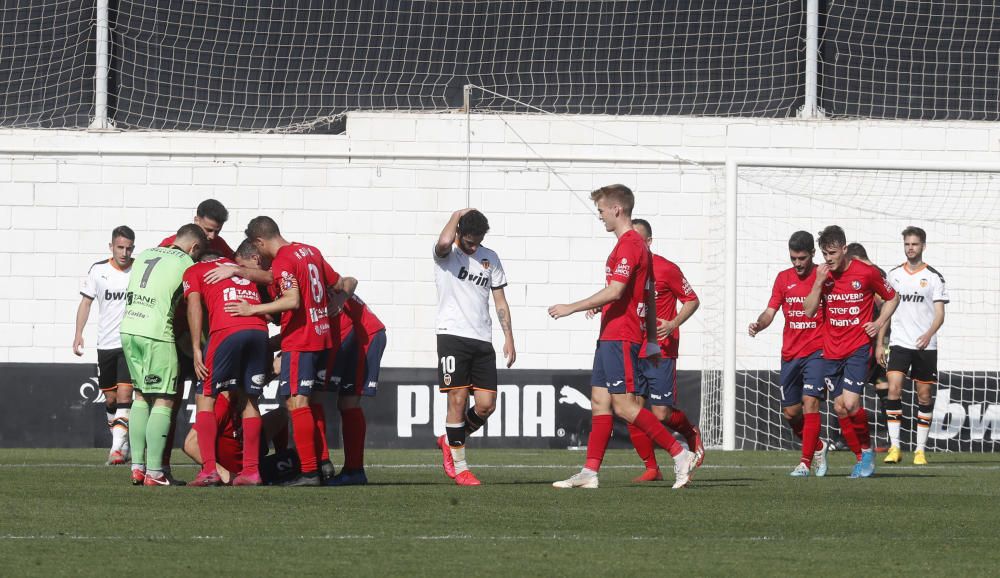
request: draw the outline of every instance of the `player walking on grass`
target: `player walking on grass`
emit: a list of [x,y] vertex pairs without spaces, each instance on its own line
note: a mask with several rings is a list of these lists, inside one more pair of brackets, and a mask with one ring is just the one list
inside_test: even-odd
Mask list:
[[807,319],[803,306],[816,281],[817,268],[813,261],[815,250],[813,236],[805,231],[797,231],[789,238],[788,247],[792,267],[779,273],[774,282],[771,297],[766,308],[748,328],[748,333],[752,337],[770,326],[778,310],[782,311],[784,321],[781,371],[780,375],[783,415],[802,444],[801,463],[789,474],[794,477],[808,477],[814,464],[815,475],[821,477],[827,473],[827,444],[820,439],[820,403],[827,393],[824,383],[825,363],[823,359],[823,310],[819,309],[815,317]]
[[[236,275],[214,284],[204,282],[204,273],[217,267],[237,267],[236,262],[210,253],[184,273],[184,292],[191,335],[194,368],[199,380],[200,389],[196,396],[196,427],[204,467],[190,485],[199,486],[219,485],[222,481],[217,471],[215,450],[218,433],[214,411],[215,399],[223,391],[239,390],[246,398],[242,414],[244,467],[234,481],[233,485],[261,485],[258,464],[261,417],[258,406],[258,397],[262,393],[269,361],[267,324],[261,316],[233,317],[225,311],[225,305],[242,301],[252,305],[260,304],[261,300],[255,284]],[[209,333],[204,355],[202,351],[203,314],[207,312]],[[239,247],[253,247],[248,240]]]
[[[497,253],[481,245],[490,227],[486,215],[475,209],[468,208],[454,212],[443,229],[433,249],[438,300],[437,329],[438,374],[440,391],[447,392],[448,404],[445,435],[438,438],[438,444],[442,451],[445,472],[457,485],[477,486],[481,483],[468,468],[465,456],[466,438],[482,427],[495,408],[498,382],[495,351],[492,344],[492,323],[489,313],[489,298],[493,296],[496,313],[505,337],[503,352],[508,369],[516,360],[510,313],[504,290],[507,284],[505,273]],[[476,402],[470,409],[468,402],[470,389]]]
[[590,297],[570,304],[554,305],[547,310],[554,320],[579,312],[602,308],[601,329],[595,353],[591,383],[592,427],[587,448],[587,458],[582,470],[568,479],[552,484],[557,488],[599,488],[598,473],[612,432],[613,412],[638,428],[655,443],[669,452],[674,459],[675,489],[687,485],[695,454],[684,449],[651,412],[643,407],[640,396],[646,394],[646,380],[639,369],[640,349],[646,344],[646,357],[659,358],[660,350],[656,336],[656,310],[652,272],[652,258],[646,243],[633,228],[631,217],[635,196],[627,186],[616,184],[603,187],[592,192],[591,198],[607,231],[616,234],[618,242],[606,261],[606,286]]
[[[875,472],[874,451],[869,430],[867,413],[860,401],[867,378],[872,345],[871,341],[886,324],[895,310],[899,300],[894,290],[886,282],[876,268],[846,255],[846,233],[838,226],[833,225],[825,228],[819,235],[818,243],[826,262],[817,267],[815,281],[804,303],[806,317],[814,318],[822,306],[825,323],[823,337],[824,379],[835,401],[834,410],[838,418],[842,434],[849,448],[855,453],[857,460],[850,477],[855,478],[869,477]],[[886,301],[879,316],[872,322],[876,294]]]
[[173,245],[145,250],[137,258],[128,284],[125,313],[120,328],[123,349],[135,387],[135,398],[131,414],[129,435],[132,452],[132,483],[153,486],[174,484],[163,472],[163,455],[171,422],[171,414],[176,392],[178,365],[173,324],[176,305],[181,298],[183,273],[209,242],[200,227],[190,224],[179,228]]
[[287,485],[300,486],[319,486],[322,482],[319,470],[318,456],[326,445],[325,416],[321,405],[313,400],[313,390],[332,344],[328,314],[327,291],[344,291],[344,280],[327,262],[317,248],[305,244],[289,242],[282,237],[276,222],[266,215],[251,219],[245,234],[263,258],[270,261],[273,278],[272,290],[275,300],[270,303],[253,305],[245,301],[226,304],[225,310],[236,316],[281,315],[281,371],[279,381],[279,394],[285,397],[293,425],[293,435],[302,466],[302,474]]
[[81,298],[76,317],[76,330],[73,345],[74,355],[82,356],[84,344],[83,331],[89,316],[92,304],[96,300],[99,305],[99,316],[97,345],[99,386],[105,397],[107,422],[113,440],[106,465],[121,465],[126,463],[129,457],[129,445],[128,441],[129,417],[133,394],[132,381],[121,345],[120,326],[125,309],[125,300],[133,259],[135,234],[128,226],[119,226],[113,230],[110,244],[111,258],[93,263],[80,290]]
[[[679,349],[679,327],[693,315],[700,305],[698,297],[677,265],[657,254],[652,254],[652,269],[655,293],[657,337],[660,348],[660,358],[657,364],[642,358],[639,363],[648,385],[648,400],[652,414],[669,429],[683,436],[690,450],[695,453],[694,470],[703,463],[704,450],[699,429],[690,423],[685,413],[676,407],[677,399],[676,366]],[[646,466],[646,471],[632,481],[639,482],[663,480],[656,458],[652,440],[635,425],[629,424],[630,437],[634,447]],[[633,227],[643,239],[647,247],[652,247],[652,229],[648,221],[641,219],[632,219]],[[681,310],[676,309],[679,301]]]
[[[900,437],[902,414],[901,396],[904,377],[910,377],[915,386],[918,406],[915,450],[913,461],[914,465],[927,465],[925,449],[933,414],[933,390],[937,382],[937,332],[944,323],[945,305],[950,301],[944,279],[938,271],[924,262],[922,257],[926,244],[926,231],[910,225],[902,233],[906,262],[888,272],[888,282],[899,295],[900,303],[892,324],[888,360],[883,350],[879,356],[879,364],[887,368],[889,387],[886,403],[887,422],[891,446],[885,460],[886,464],[901,462]],[[879,344],[889,328],[887,324],[880,331]]]

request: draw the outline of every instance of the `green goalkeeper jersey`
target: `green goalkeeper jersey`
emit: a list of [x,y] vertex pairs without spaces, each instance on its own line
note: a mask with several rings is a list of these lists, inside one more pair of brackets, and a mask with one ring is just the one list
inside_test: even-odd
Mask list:
[[188,254],[176,248],[170,247],[157,247],[144,251],[135,258],[126,295],[126,309],[120,328],[121,333],[147,337],[151,339],[171,342],[175,340],[173,329],[175,308],[182,295],[182,282],[184,271],[194,263]]

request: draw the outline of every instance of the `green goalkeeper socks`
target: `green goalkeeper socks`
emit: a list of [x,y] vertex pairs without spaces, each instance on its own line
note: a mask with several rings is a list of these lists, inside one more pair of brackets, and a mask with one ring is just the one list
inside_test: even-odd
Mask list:
[[171,416],[171,408],[164,406],[154,406],[151,411],[146,429],[146,436],[145,441],[147,448],[147,471],[160,471],[162,467],[162,459],[170,426]]
[[145,464],[146,435],[147,425],[150,415],[150,409],[148,403],[144,400],[137,400],[132,403],[132,408],[129,420],[129,441],[131,449],[131,458],[133,465],[138,465]]

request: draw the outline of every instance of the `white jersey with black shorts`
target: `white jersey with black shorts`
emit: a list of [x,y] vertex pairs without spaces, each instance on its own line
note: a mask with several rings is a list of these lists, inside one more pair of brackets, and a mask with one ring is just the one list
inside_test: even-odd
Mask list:
[[113,389],[120,383],[131,383],[131,379],[123,353],[119,329],[125,311],[127,290],[131,268],[119,269],[112,258],[93,263],[80,289],[81,295],[98,302],[98,335],[97,342],[99,387],[103,390]]
[[933,324],[935,313],[935,302],[949,303],[949,297],[943,276],[931,266],[925,264],[912,272],[906,263],[894,268],[888,273],[887,280],[899,296],[900,302],[892,318],[892,329],[889,342],[890,348],[887,372],[902,372],[915,381],[937,382],[937,334],[931,337],[927,346],[922,350],[917,348],[916,342]]
[[446,257],[439,257],[432,247],[438,298],[438,309],[436,321],[439,387],[442,391],[469,387],[494,391],[497,385],[496,354],[492,344],[492,322],[489,311],[490,294],[493,290],[505,287],[508,282],[498,255],[488,248],[481,246],[471,256],[454,246]]

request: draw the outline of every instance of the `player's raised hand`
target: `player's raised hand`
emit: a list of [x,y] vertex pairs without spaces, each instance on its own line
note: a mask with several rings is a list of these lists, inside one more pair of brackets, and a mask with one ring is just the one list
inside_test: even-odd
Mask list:
[[237,302],[226,303],[224,309],[233,316],[240,317],[245,317],[254,315],[253,308],[246,300],[241,299]]
[[203,361],[202,352],[199,350],[192,350],[192,356],[194,369],[197,377],[201,380],[205,380],[208,376],[208,371]]
[[212,284],[236,276],[238,272],[238,268],[230,265],[220,265],[206,273],[204,277],[205,282]]
[[574,312],[570,306],[566,304],[559,304],[551,306],[548,310],[548,313],[552,319],[557,319],[571,315]]
[[748,333],[750,337],[754,337],[759,331],[759,322],[754,322],[749,324],[748,329]]
[[83,347],[84,349],[84,341],[82,336],[76,336],[73,342],[73,351],[75,355],[80,356],[84,354]]
[[815,284],[820,285],[825,282],[828,277],[830,273],[830,267],[826,263],[822,263],[817,265],[816,272],[816,279]]

